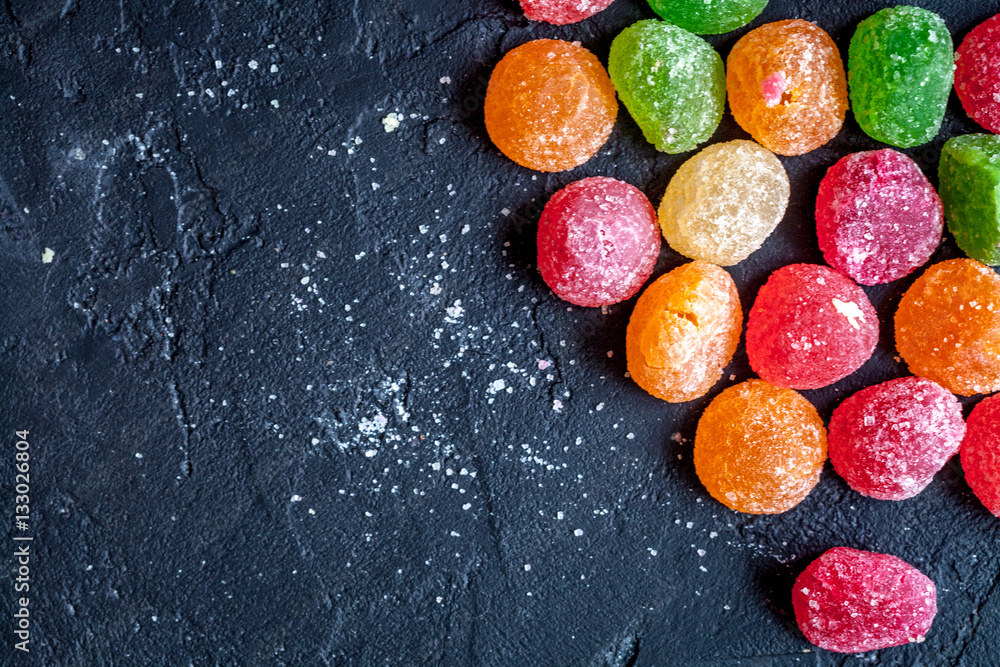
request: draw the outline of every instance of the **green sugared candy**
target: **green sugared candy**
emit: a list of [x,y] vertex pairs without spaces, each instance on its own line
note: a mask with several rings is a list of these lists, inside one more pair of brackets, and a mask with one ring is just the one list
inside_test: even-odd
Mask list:
[[937,14],[917,7],[898,6],[881,10],[860,23],[850,43],[848,76],[851,105],[859,125],[872,138],[899,147],[910,147],[929,142],[938,134],[944,115],[954,76],[953,43],[946,24]]
[[747,24],[759,15],[767,5],[768,0],[703,0],[648,0],[651,7],[663,19],[695,34],[717,34],[732,31]]
[[1000,265],[1000,136],[991,134],[971,134],[951,138],[944,144],[939,167],[939,192],[948,226],[958,245],[969,257],[988,265]]
[[614,39],[610,50],[608,71],[617,93],[648,141],[660,151],[673,154],[689,151],[710,138],[720,123],[726,99],[724,66],[720,55],[704,40],[678,26],[655,20],[642,20],[627,28]]

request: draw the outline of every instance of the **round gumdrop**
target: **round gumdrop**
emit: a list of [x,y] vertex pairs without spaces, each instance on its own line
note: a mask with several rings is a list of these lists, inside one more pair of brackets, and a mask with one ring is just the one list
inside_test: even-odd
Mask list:
[[554,194],[544,209],[539,222],[538,237],[538,266],[544,280],[560,298],[581,306],[600,306],[614,304],[632,297],[650,277],[659,253],[661,244],[654,210],[643,193],[629,184],[607,177],[592,177],[571,183]]
[[820,183],[816,207],[817,231],[819,246],[829,264],[861,284],[872,285],[897,280],[927,262],[941,241],[944,223],[942,203],[930,182],[912,159],[892,148],[850,154],[841,159],[829,169]]
[[829,385],[853,373],[869,359],[877,344],[879,332],[877,314],[863,291],[847,277],[827,267],[807,264],[794,264],[775,270],[760,290],[749,315],[746,337],[746,348],[751,367],[763,379],[778,386],[799,389],[815,389]]
[[688,257],[726,266],[739,263],[760,247],[782,219],[789,199],[790,189],[788,177],[780,161],[769,151],[752,141],[736,140],[708,146],[685,162],[671,179],[659,209],[659,218],[664,237],[673,249]]
[[729,387],[716,396],[702,414],[697,427],[694,449],[694,462],[697,475],[712,497],[733,510],[756,514],[773,514],[787,511],[802,501],[817,484],[827,454],[826,433],[821,419],[812,404],[794,390],[776,387],[762,380],[749,380],[740,384]]
[[672,403],[689,401],[704,395],[721,377],[723,369],[730,361],[737,347],[742,329],[742,311],[735,282],[723,268],[703,262],[695,261],[681,266],[660,277],[645,290],[638,300],[629,321],[626,334],[627,365],[630,377],[650,394]]
[[563,25],[575,23],[588,18],[608,7],[615,0],[519,0],[526,17],[531,20],[542,21],[557,25]]
[[847,82],[839,50],[828,34],[816,25],[800,19],[794,19],[765,24],[747,33],[733,47],[728,57],[726,83],[731,111],[738,124],[763,146],[776,153],[788,156],[804,154],[826,143],[836,135],[842,127],[848,106]]
[[798,626],[809,641],[822,649],[842,653],[858,653],[923,641],[937,612],[936,588],[932,580],[911,565],[894,556],[841,547],[829,550],[808,565],[795,581],[792,592],[792,602]]
[[966,430],[961,405],[952,393],[930,380],[914,377],[904,377],[866,388],[850,396],[834,410],[829,426],[828,443],[830,460],[836,470],[854,490],[864,495],[883,500],[901,500],[913,497],[925,488],[949,459],[959,451]]
[[618,109],[615,93],[607,73],[597,58],[585,48],[564,41],[544,39],[526,43],[508,52],[497,65],[490,78],[485,103],[485,122],[490,138],[505,155],[522,166],[544,172],[557,172],[573,168],[589,160],[603,145],[613,129]]
[[764,10],[768,0],[715,0],[707,2],[703,0],[649,0],[650,7],[660,16],[668,22],[696,34],[718,34],[735,30],[747,24],[755,18]]
[[955,89],[964,109],[972,119],[991,132],[1000,134],[1000,14],[997,14],[978,25],[969,32],[957,50],[955,64]]
[[993,515],[1000,517],[1000,395],[994,395],[984,399],[974,407],[968,418],[966,436],[961,448],[961,461],[967,482],[977,497]]
[[932,265],[914,282],[901,299],[895,318],[896,347],[913,374],[933,380],[954,393],[965,396],[1000,391],[1000,277],[988,267],[972,259],[955,259]]

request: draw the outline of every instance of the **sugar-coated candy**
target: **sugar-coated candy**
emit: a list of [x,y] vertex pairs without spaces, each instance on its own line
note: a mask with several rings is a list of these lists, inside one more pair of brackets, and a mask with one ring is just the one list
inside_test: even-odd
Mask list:
[[659,254],[661,243],[654,209],[641,191],[626,183],[607,177],[592,177],[571,183],[554,194],[546,205],[540,218],[538,232],[538,266],[544,280],[559,297],[581,306],[600,306],[614,304],[632,297],[650,276]]
[[848,75],[851,107],[862,130],[874,139],[900,147],[911,147],[931,141],[939,131],[953,82],[954,64],[952,40],[946,24],[939,15],[918,7],[903,5],[880,10],[859,24],[850,43],[848,63]]
[[843,401],[834,411],[829,424],[828,443],[830,460],[838,474],[856,491],[867,496],[884,500],[901,500],[913,497],[923,490],[947,461],[959,451],[965,432],[962,406],[951,392],[926,378],[903,377],[863,389]]
[[490,138],[505,155],[522,166],[544,172],[556,172],[573,168],[589,160],[606,141],[612,130],[617,116],[618,106],[611,81],[598,59],[585,48],[564,41],[543,39],[526,43],[508,52],[497,65],[490,78],[485,103],[485,122]]
[[727,388],[714,398],[702,415],[697,426],[694,450],[694,462],[697,475],[712,497],[733,510],[756,514],[773,514],[787,511],[802,501],[817,484],[827,454],[826,435],[822,420],[811,403],[794,390],[776,387],[761,380],[749,380]]
[[849,154],[832,166],[820,183],[816,206],[817,235],[820,248],[829,264],[861,284],[872,285],[897,280],[927,262],[941,241],[944,224],[941,201],[930,182],[912,159],[892,148]]
[[822,649],[840,653],[858,653],[916,642],[923,642],[937,612],[936,588],[932,580],[911,565],[894,556],[842,547],[829,550],[808,565],[795,581],[792,591],[792,602],[798,626],[809,641]]
[[660,151],[674,154],[691,150],[711,137],[721,121],[725,103],[725,77],[723,61],[717,52],[701,38],[675,25],[655,20],[642,20],[627,28],[613,40],[609,57],[609,74],[619,96],[648,141]]
[[639,298],[629,321],[626,334],[627,367],[631,378],[650,394],[672,403],[689,401],[705,394],[721,377],[723,368],[729,363],[737,347],[742,329],[742,311],[735,282],[723,268],[703,262],[695,261],[676,268],[649,285]]
[[966,480],[976,496],[994,516],[1000,517],[1000,394],[985,398],[974,407],[969,416],[966,436],[962,445],[960,457]]
[[519,0],[526,17],[531,20],[542,21],[557,25],[563,25],[575,23],[588,18],[608,7],[615,0]]
[[758,16],[766,7],[768,0],[713,0],[709,2],[702,0],[649,0],[650,7],[663,19],[695,34],[716,34],[728,32],[744,26]]
[[784,168],[774,154],[751,141],[735,140],[708,146],[685,162],[671,179],[659,209],[659,219],[664,237],[673,249],[686,256],[724,266],[737,264],[759,248],[782,219],[789,199],[789,181]]
[[988,265],[1000,265],[1000,202],[997,197],[1000,187],[1000,136],[983,134],[971,134],[951,138],[944,144],[939,165],[939,185],[948,227],[960,248],[970,257]]
[[747,33],[733,46],[727,61],[727,86],[731,111],[739,125],[764,147],[778,154],[790,156],[804,154],[824,144],[837,135],[843,124],[848,104],[847,83],[839,50],[828,34],[816,25],[800,19],[792,19],[763,25]]
[[997,14],[978,25],[967,34],[956,53],[955,89],[962,106],[970,117],[990,132],[1000,133],[1000,14]]
[[988,267],[971,259],[955,259],[932,265],[916,280],[902,297],[895,316],[895,335],[898,352],[913,374],[932,380],[956,394],[967,396],[1000,390],[1000,277]]
[[749,314],[746,337],[746,349],[751,367],[763,379],[778,386],[799,389],[815,389],[829,385],[853,373],[869,359],[877,344],[879,332],[877,315],[866,295],[853,281],[828,267],[808,264],[793,264],[774,271],[759,292]]

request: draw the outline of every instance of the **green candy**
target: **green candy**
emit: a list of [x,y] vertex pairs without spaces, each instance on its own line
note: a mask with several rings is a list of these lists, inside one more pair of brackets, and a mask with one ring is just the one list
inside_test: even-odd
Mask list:
[[655,20],[643,20],[627,28],[614,39],[610,50],[608,72],[619,97],[641,129],[646,139],[660,151],[673,154],[689,151],[710,138],[720,123],[726,99],[724,66],[720,55],[704,40],[677,26]]
[[1000,136],[991,134],[970,134],[949,139],[944,145],[939,167],[939,189],[948,226],[958,245],[969,257],[988,265],[1000,265]]
[[767,5],[768,0],[712,0],[708,3],[704,0],[648,0],[651,7],[657,14],[667,21],[696,34],[717,34],[732,31],[747,24],[759,15]]
[[910,147],[929,142],[937,135],[943,119],[954,76],[953,43],[946,24],[937,14],[917,7],[899,6],[881,10],[860,23],[849,45],[849,73],[850,102],[859,125],[872,138],[899,147]]

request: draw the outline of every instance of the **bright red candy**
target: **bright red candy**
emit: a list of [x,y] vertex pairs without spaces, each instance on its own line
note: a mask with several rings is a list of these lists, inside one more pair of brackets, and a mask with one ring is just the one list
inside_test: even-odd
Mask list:
[[574,23],[584,20],[608,7],[615,0],[520,0],[522,8],[527,18],[536,21],[543,21],[557,25],[562,25]]
[[807,566],[795,581],[792,593],[792,601],[798,626],[809,641],[820,648],[841,653],[857,653],[923,641],[937,612],[935,585],[931,579],[901,559],[888,555],[840,547],[829,550]]
[[955,88],[963,107],[972,119],[993,133],[1000,133],[1000,13],[988,19],[971,30],[958,48],[956,55]]
[[984,399],[975,406],[969,416],[967,424],[967,433],[961,449],[961,461],[967,481],[975,494],[991,513],[1000,518],[1000,393]]
[[942,202],[933,187],[915,162],[903,153],[889,149],[848,154],[830,168],[820,183],[816,207],[817,234],[820,248],[829,264],[861,284],[872,285],[897,280],[927,262],[941,241],[944,223]]
[[825,266],[805,264],[794,264],[775,270],[760,290],[749,315],[746,334],[746,349],[751,367],[764,380],[777,386],[796,389],[814,389],[826,386],[851,374],[869,359],[877,344],[879,332],[877,314],[863,291],[847,277]]
[[572,183],[555,193],[545,207],[540,219],[537,239],[538,251],[538,266],[545,281],[559,297],[581,306],[602,306],[621,302],[633,296],[650,276],[660,251],[661,239],[655,211],[645,195],[632,185],[610,178],[592,177]]
[[881,500],[901,500],[912,497],[922,491],[950,458],[958,452],[965,434],[965,425],[961,405],[952,393],[930,380],[916,377],[903,377],[863,389],[843,401],[834,411],[829,424],[828,446],[830,459],[835,469],[855,491]]

